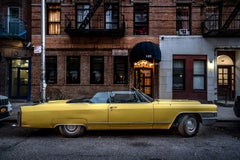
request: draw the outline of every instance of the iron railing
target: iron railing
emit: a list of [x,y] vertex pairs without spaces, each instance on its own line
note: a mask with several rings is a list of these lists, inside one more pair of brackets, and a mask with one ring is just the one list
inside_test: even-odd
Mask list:
[[106,23],[104,18],[104,14],[94,14],[94,15],[86,26],[85,28],[80,27],[82,23],[78,23],[76,20],[76,15],[70,13],[65,15],[65,30],[69,35],[74,36],[116,36],[121,37],[124,35],[125,31],[125,24],[124,17],[123,15],[119,16],[119,17],[118,21],[115,21],[110,23]]
[[0,37],[13,37],[20,38],[26,40],[27,38],[27,34],[26,23],[21,20],[21,19],[14,17],[6,15],[0,15]]
[[235,36],[239,37],[240,35],[240,1],[238,0],[231,0],[227,1],[225,0],[221,1],[217,0],[210,0],[206,1],[206,4],[216,4],[214,5],[216,8],[214,12],[216,13],[207,12],[206,15],[206,19],[202,24],[202,32],[203,36],[210,36],[229,37]]

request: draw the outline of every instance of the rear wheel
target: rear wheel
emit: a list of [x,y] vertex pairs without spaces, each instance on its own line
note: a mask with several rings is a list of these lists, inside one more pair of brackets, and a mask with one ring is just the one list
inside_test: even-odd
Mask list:
[[180,117],[178,125],[178,130],[181,135],[185,137],[190,137],[194,136],[198,133],[199,129],[199,122],[197,118],[195,117],[197,116],[191,115],[182,115],[184,116]]
[[85,128],[85,127],[78,125],[61,125],[60,127],[59,125],[59,130],[60,132],[63,136],[72,138],[77,137],[83,135],[86,129]]

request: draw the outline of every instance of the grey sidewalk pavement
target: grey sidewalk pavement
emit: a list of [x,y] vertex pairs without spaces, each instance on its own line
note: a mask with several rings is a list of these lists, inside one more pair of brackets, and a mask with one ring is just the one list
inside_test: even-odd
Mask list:
[[[233,104],[235,103],[231,102],[224,103],[226,102],[222,103],[217,103],[218,109],[218,119],[216,120],[221,121],[240,121],[240,118],[236,117],[233,111]],[[32,105],[34,104],[33,102],[29,102],[23,103],[19,102],[21,103],[12,103],[12,106],[13,110],[11,114],[11,116],[4,120],[7,121],[16,121],[17,119],[17,113],[19,110],[21,105],[22,106]]]

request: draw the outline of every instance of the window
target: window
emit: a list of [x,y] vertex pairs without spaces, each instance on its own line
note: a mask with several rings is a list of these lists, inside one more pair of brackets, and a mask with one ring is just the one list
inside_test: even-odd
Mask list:
[[124,92],[112,92],[111,97],[111,103],[136,103],[140,101],[135,93],[134,95],[134,92],[126,92],[122,91]]
[[90,83],[93,84],[103,84],[104,82],[104,57],[102,56],[92,56],[90,59]]
[[8,32],[14,34],[19,34],[20,30],[20,9],[17,7],[9,7],[8,10],[9,17],[8,18]]
[[47,56],[46,59],[46,82],[50,84],[57,83],[57,57],[55,56]]
[[61,11],[60,4],[48,4],[47,6],[48,12],[48,16],[47,14],[48,20],[47,18],[48,23],[47,21],[48,29],[48,34],[51,35],[55,35],[60,34],[60,23],[61,25],[60,15]]
[[114,59],[114,83],[117,84],[127,84],[128,78],[128,57],[124,56],[115,56]]
[[196,90],[204,90],[205,88],[205,80],[206,78],[205,79],[206,70],[205,72],[206,68],[205,61],[197,60],[194,61],[193,72],[193,89]]
[[105,3],[105,28],[108,29],[118,29],[119,15],[119,7],[118,3]]
[[184,90],[185,88],[185,61],[183,60],[173,60],[173,89],[176,90]]
[[67,84],[79,84],[80,82],[80,57],[78,56],[68,56],[67,59]]
[[191,13],[190,4],[177,4],[176,11],[176,28],[177,32],[181,29],[185,29],[189,31],[191,30],[190,26],[192,25],[190,25],[191,21]]
[[[88,4],[77,4],[76,9],[77,19],[76,17],[77,21],[77,28],[79,28],[83,21],[86,17],[89,12],[90,8],[90,5]],[[85,29],[89,29],[89,24],[87,24],[85,28]]]
[[219,16],[219,10],[220,12],[219,5],[209,5],[207,6],[206,7],[206,19],[205,24],[208,29],[219,29],[219,27],[220,19],[218,19],[222,16]]
[[148,4],[136,3],[138,4],[134,4],[134,34],[137,35],[148,35],[148,29],[149,31],[148,24],[148,20],[149,14],[148,12],[149,8]]

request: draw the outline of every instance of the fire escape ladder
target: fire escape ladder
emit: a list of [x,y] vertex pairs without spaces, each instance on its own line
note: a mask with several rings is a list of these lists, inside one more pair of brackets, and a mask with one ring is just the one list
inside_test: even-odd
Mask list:
[[229,16],[228,18],[224,24],[221,28],[221,30],[226,30],[230,25],[240,10],[240,2],[238,2],[238,3],[232,12]]
[[89,11],[85,18],[82,22],[80,26],[79,25],[79,29],[85,29],[85,28],[90,22],[91,17],[92,17],[102,2],[104,0],[95,0],[92,6],[91,6]]

